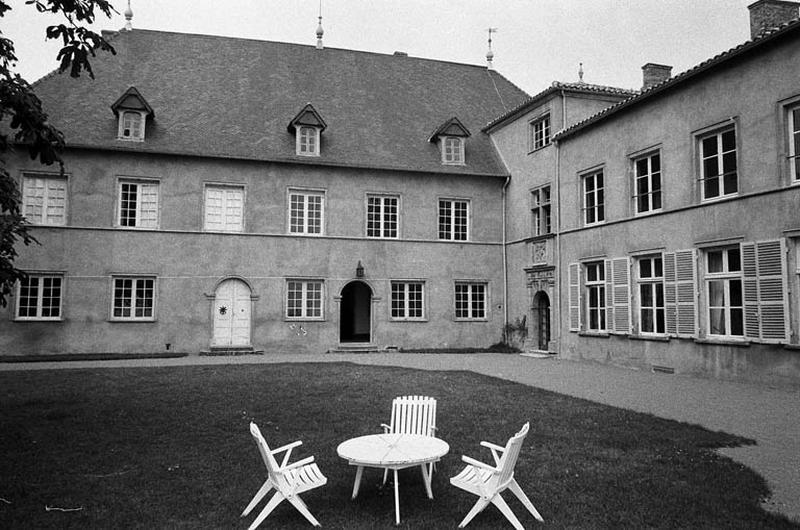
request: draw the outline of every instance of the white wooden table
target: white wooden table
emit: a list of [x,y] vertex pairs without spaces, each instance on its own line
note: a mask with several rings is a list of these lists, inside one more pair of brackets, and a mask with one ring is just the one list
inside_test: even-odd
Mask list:
[[393,470],[396,524],[400,524],[398,470],[416,466],[420,467],[428,498],[432,499],[431,478],[427,469],[427,464],[437,461],[449,451],[449,445],[441,439],[427,436],[407,434],[376,434],[354,438],[341,443],[336,452],[351,465],[357,466],[352,498],[355,499],[358,493],[364,467],[370,467]]

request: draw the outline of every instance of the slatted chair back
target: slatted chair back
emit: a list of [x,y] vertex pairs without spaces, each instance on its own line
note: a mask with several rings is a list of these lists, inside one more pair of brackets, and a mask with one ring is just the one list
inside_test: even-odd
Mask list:
[[431,397],[419,396],[403,396],[393,399],[390,427],[391,433],[416,434],[427,436],[435,436],[436,424],[436,399]]
[[520,431],[510,438],[506,445],[505,450],[497,466],[498,472],[497,484],[501,486],[512,479],[515,467],[525,438],[529,429],[529,422],[526,422],[523,426]]
[[274,480],[277,478],[280,467],[275,459],[273,454],[255,422],[250,422],[250,431],[255,441],[262,458],[268,471],[269,477]]

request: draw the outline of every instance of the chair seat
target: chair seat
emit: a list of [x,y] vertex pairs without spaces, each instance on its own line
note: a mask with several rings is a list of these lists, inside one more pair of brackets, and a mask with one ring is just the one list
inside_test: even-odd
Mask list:
[[312,463],[289,471],[284,474],[287,483],[296,495],[304,492],[327,484],[327,478],[321,472],[316,463]]
[[451,484],[459,488],[478,495],[487,489],[488,485],[494,474],[488,470],[479,468],[468,464],[459,474],[450,479]]

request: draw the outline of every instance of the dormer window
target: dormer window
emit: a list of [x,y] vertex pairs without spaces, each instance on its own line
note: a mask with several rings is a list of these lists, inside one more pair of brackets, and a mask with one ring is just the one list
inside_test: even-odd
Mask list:
[[144,141],[146,134],[146,125],[148,117],[153,118],[154,114],[153,110],[136,88],[130,87],[111,107],[118,120],[118,128],[117,139],[129,141]]
[[444,123],[433,133],[429,139],[430,142],[438,142],[440,145],[442,164],[449,165],[466,165],[465,146],[465,139],[470,136],[469,132],[457,118],[453,117]]
[[321,116],[309,102],[290,122],[287,129],[295,134],[296,155],[301,156],[309,156],[318,157],[321,153],[321,134],[327,126]]

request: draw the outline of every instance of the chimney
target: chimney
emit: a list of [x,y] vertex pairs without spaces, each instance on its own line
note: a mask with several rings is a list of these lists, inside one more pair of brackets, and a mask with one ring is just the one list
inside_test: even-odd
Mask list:
[[780,0],[759,0],[748,6],[750,13],[751,39],[758,37],[765,32],[791,20],[798,18],[800,3],[792,1]]
[[643,76],[643,83],[642,90],[646,90],[651,87],[669,79],[671,76],[672,67],[670,66],[652,63],[648,63],[642,66]]

